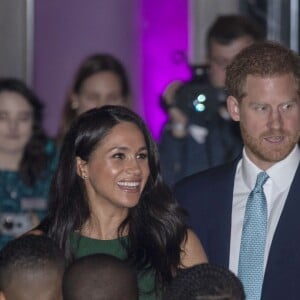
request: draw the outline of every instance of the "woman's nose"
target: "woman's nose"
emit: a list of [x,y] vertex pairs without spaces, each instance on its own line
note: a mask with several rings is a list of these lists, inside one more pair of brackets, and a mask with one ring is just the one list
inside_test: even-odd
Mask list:
[[139,163],[137,159],[130,159],[128,162],[127,167],[127,171],[131,173],[138,174],[142,173],[141,172],[141,169]]
[[8,127],[10,132],[16,132],[18,129],[18,121],[14,120],[9,120],[8,123]]

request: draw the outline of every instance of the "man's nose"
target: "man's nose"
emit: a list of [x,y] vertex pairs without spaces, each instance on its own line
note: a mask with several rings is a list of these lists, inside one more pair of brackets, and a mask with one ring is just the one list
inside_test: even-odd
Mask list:
[[269,118],[269,127],[272,129],[279,130],[281,128],[282,124],[282,117],[280,111],[279,111],[275,109],[271,111]]

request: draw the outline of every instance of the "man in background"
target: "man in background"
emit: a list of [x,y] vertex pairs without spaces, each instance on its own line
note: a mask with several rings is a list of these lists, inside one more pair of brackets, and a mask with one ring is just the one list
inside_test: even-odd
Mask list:
[[224,88],[226,67],[240,51],[254,42],[263,39],[264,35],[260,27],[252,20],[240,15],[222,15],[217,18],[208,31],[207,36],[207,60],[208,68],[201,69],[204,75],[196,75],[190,82],[182,83],[175,81],[166,89],[163,97],[165,106],[169,115],[169,121],[164,128],[159,145],[162,169],[165,180],[171,185],[182,178],[191,174],[234,159],[241,150],[242,145],[238,128],[231,121],[225,106],[226,98]]

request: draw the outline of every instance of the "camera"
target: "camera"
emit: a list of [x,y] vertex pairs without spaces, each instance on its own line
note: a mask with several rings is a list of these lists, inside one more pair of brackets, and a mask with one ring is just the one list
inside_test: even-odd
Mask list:
[[191,67],[193,76],[191,80],[179,87],[175,94],[174,106],[180,109],[189,119],[189,123],[204,127],[208,127],[211,122],[215,122],[220,116],[219,112],[220,108],[225,105],[226,96],[223,90],[213,87],[210,83],[208,75],[209,65],[194,65],[189,67]]

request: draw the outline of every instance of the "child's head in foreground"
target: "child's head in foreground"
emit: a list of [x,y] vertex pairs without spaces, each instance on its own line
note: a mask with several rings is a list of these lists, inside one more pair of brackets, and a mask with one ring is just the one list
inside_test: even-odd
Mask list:
[[166,300],[245,300],[245,296],[242,284],[238,278],[229,270],[219,266],[205,263],[193,266],[193,267],[185,269],[181,269],[171,284],[166,291],[163,299]]
[[46,236],[26,235],[11,241],[4,246],[0,251],[0,300],[62,300],[62,295],[61,290],[62,280],[65,264],[64,255],[53,241]]
[[136,274],[127,263],[115,257],[104,254],[94,254],[83,257],[76,260],[66,269],[63,280],[63,296],[64,300],[128,300],[138,300],[138,288]]

